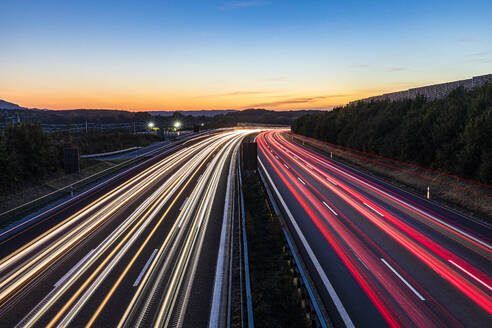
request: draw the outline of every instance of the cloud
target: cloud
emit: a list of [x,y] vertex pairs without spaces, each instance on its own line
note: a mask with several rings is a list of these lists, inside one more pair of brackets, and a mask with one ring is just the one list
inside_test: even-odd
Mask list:
[[371,65],[359,63],[353,63],[349,65],[348,68],[366,68],[370,66]]
[[492,52],[488,51],[483,51],[485,52],[477,52],[466,55],[467,59],[467,62],[476,63],[491,63],[492,61]]
[[259,81],[272,82],[281,81],[285,81],[288,79],[285,77],[271,77],[273,78],[268,78],[262,79]]
[[218,94],[205,95],[194,97],[195,98],[202,98],[221,97],[225,97],[238,96],[249,95],[262,94],[271,93],[268,91],[235,91],[233,92]]
[[388,72],[396,72],[406,70],[406,68],[404,67],[390,67],[389,69],[388,67]]
[[348,71],[355,72],[363,71],[370,67],[370,65],[369,64],[359,63],[353,63],[347,66],[348,70]]
[[467,57],[483,57],[488,55],[492,52],[486,51],[482,52],[478,52],[472,53],[467,55]]
[[221,9],[226,10],[236,9],[254,7],[262,6],[267,4],[266,2],[262,1],[232,1],[224,4],[221,8]]
[[462,37],[456,40],[459,41],[457,42],[464,43],[475,42],[477,40],[472,37]]
[[265,107],[276,107],[286,105],[302,104],[316,102],[316,101],[325,100],[342,97],[349,96],[345,94],[334,94],[332,95],[323,95],[310,97],[306,97],[290,98],[278,101],[261,103],[256,104],[244,107],[246,108]]

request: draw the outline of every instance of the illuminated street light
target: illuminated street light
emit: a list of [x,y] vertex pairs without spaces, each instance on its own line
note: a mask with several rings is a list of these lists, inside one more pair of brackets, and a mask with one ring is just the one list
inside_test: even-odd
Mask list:
[[149,122],[148,125],[148,126],[151,130],[154,126],[154,123],[153,122]]
[[174,123],[174,127],[177,129],[181,127],[181,122],[177,121]]

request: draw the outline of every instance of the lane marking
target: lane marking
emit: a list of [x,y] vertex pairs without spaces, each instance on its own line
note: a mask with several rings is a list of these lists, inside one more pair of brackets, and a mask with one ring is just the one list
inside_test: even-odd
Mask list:
[[355,327],[348,313],[330,281],[327,276],[313,251],[310,246],[288,207],[274,183],[258,155],[257,160],[261,166],[263,171],[284,209],[292,225],[309,257],[322,281],[340,316],[346,327],[351,328]]
[[188,200],[189,197],[186,197],[186,198],[179,209],[179,211],[182,211],[185,205]]
[[[353,251],[352,250],[353,255],[357,258],[360,263],[363,264],[364,267],[369,271],[371,271],[358,255]],[[379,273],[378,274],[379,276]]]
[[297,178],[303,185],[307,185],[306,184],[301,178],[297,177]]
[[142,278],[152,261],[158,251],[158,249],[154,249],[154,250],[141,271],[133,285],[133,287],[137,287]]
[[337,212],[335,212],[333,208],[328,205],[325,201],[322,201],[322,202],[334,215],[338,215]]
[[327,176],[326,179],[327,180],[334,185],[337,186],[337,183],[336,183],[329,178]]
[[233,205],[230,200],[233,186],[231,186],[233,182],[233,173],[237,165],[240,165],[240,161],[238,157],[234,159],[235,156],[240,156],[236,147],[231,157],[231,161],[229,167],[224,205],[224,209],[222,219],[222,224],[220,238],[214,281],[213,293],[208,326],[210,328],[219,327],[220,321],[221,306],[223,302],[221,298],[223,294],[224,280],[226,277],[226,246],[228,234],[228,230],[230,227],[228,223],[233,211]]
[[425,298],[411,285],[388,263],[384,258],[381,258],[381,261],[406,285],[421,301],[425,301]]
[[54,286],[55,288],[61,285],[67,278],[73,274],[73,272],[77,270],[85,261],[95,250],[96,249],[92,249],[78,262],[54,284]]
[[[377,183],[371,181],[372,185],[354,176],[351,172],[346,172],[335,167],[328,162],[320,160],[313,156],[308,154],[308,156],[319,162],[323,163],[330,167],[337,172],[342,175],[347,176],[370,188],[376,189],[379,192],[390,198],[396,202],[403,204],[415,210],[421,214],[430,218],[442,224],[458,233],[463,235],[487,248],[492,250],[492,246],[486,242],[450,224],[419,208],[380,189],[381,186]],[[396,188],[404,193],[407,192],[399,188]],[[444,209],[447,211],[449,209]],[[462,215],[458,213],[458,215]]]
[[376,213],[383,217],[384,217],[384,215],[369,205],[367,203],[363,202],[364,205]]
[[473,278],[484,286],[490,290],[492,290],[492,286],[491,288],[489,285],[479,278],[464,268],[456,263],[452,260],[447,260],[456,267],[458,268]]
[[285,169],[289,169],[289,168],[285,163],[284,166],[287,168]]

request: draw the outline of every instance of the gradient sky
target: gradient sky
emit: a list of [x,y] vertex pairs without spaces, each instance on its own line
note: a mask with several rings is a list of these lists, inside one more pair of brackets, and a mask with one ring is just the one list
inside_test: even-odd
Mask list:
[[61,109],[76,108],[114,108],[134,110],[214,109],[259,107],[273,109],[326,108],[364,97],[423,85],[467,78],[476,75],[492,73],[492,1],[245,1],[88,1],[0,0],[0,98],[29,107]]

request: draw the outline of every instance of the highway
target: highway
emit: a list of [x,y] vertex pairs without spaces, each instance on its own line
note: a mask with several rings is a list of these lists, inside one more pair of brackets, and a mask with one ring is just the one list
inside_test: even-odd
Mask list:
[[0,326],[35,327],[140,327],[195,326],[197,322],[207,326],[224,208],[229,167],[242,139],[253,130],[236,130],[218,133],[192,140],[181,146],[170,149],[140,171],[134,172],[54,213],[48,213],[46,218],[0,241]]
[[270,131],[258,135],[258,165],[267,182],[299,249],[322,300],[336,326],[359,327],[492,327],[492,230],[490,225],[437,205],[355,170],[291,141],[285,133]]

